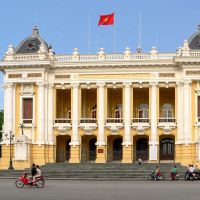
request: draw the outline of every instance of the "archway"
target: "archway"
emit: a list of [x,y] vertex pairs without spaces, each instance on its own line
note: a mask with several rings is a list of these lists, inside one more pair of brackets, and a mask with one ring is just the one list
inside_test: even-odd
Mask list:
[[164,137],[166,138],[161,138],[160,143],[160,160],[174,160],[175,156],[174,157],[175,148],[174,141],[174,137]]
[[122,160],[122,138],[116,138],[115,140],[114,138],[113,145],[113,161],[118,161]]
[[93,135],[83,135],[81,141],[81,162],[94,162],[96,159],[96,146],[95,144],[97,140],[97,137]]
[[147,138],[141,138],[137,140],[136,145],[136,161],[139,157],[140,158],[143,160],[148,160],[149,158],[149,144],[148,146],[149,139]]
[[65,134],[64,136],[60,135],[62,136],[57,136],[56,141],[56,162],[64,162],[69,161],[70,157],[70,147],[69,142],[70,144],[71,140],[70,136],[66,136]]
[[89,161],[95,161],[96,157],[96,145],[95,144],[97,140],[96,138],[92,138],[89,143]]

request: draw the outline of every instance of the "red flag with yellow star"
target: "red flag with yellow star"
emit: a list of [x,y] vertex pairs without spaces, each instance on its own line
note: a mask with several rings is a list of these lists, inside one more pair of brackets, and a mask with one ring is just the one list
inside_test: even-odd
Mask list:
[[100,15],[100,18],[98,23],[99,27],[101,25],[114,25],[114,13],[106,15]]

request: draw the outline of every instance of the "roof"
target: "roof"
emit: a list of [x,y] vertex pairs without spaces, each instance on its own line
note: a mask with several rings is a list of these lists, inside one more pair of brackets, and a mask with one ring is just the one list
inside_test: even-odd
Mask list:
[[199,50],[200,50],[200,24],[198,27],[198,31],[193,34],[189,39],[188,41],[189,47],[190,49]]
[[42,43],[44,48],[48,53],[48,50],[52,47],[50,46],[40,37],[39,33],[39,29],[35,26],[34,28],[33,26],[32,34],[21,42],[16,49],[15,53],[17,54],[36,53],[39,51],[41,45]]

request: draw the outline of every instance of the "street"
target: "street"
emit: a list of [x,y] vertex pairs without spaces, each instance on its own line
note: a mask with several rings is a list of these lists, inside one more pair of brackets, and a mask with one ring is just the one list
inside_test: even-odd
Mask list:
[[165,181],[154,182],[142,181],[75,181],[47,180],[45,187],[41,189],[34,187],[25,187],[19,190],[15,185],[15,180],[6,180],[0,179],[0,199],[3,200],[10,199],[21,200],[26,199],[59,200],[63,199],[72,200],[105,200],[103,199],[110,200],[140,200],[151,199],[155,200],[159,199],[164,200],[198,200],[200,196],[200,182],[196,181],[192,182],[193,181],[188,182],[182,181],[175,182]]

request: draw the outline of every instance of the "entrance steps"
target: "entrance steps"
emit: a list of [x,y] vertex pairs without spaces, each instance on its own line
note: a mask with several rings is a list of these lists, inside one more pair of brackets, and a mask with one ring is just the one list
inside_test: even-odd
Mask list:
[[[80,179],[78,180],[85,179],[109,179],[113,180],[118,179],[125,179],[142,180],[146,180],[149,174],[155,169],[157,165],[160,167],[161,171],[164,175],[165,179],[170,179],[170,172],[173,166],[176,165],[181,178],[183,179],[186,168],[178,163],[155,163],[151,164],[149,163],[145,163],[140,166],[136,163],[131,164],[111,163],[104,164],[86,163],[80,164],[58,163],[50,163],[41,167],[43,175],[47,178],[52,179]],[[10,172],[7,170],[1,171],[0,172],[0,178],[8,176],[13,177],[17,177],[19,176],[24,172],[19,170],[17,171]]]

